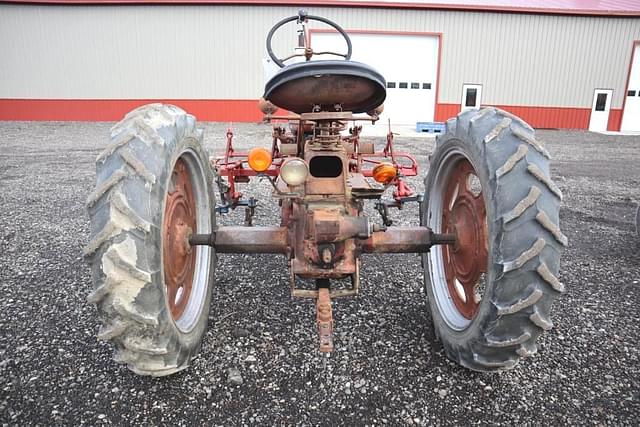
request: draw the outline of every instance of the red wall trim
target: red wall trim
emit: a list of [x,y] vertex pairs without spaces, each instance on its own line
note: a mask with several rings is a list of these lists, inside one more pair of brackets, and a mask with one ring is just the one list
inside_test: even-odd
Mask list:
[[[493,105],[496,107],[507,111],[515,115],[520,117],[527,122],[534,128],[551,129],[588,129],[591,111],[591,108],[563,107],[521,106],[507,105]],[[461,110],[461,104],[437,104],[435,121],[444,122],[448,118],[457,115]],[[620,130],[620,124],[622,109],[611,109],[610,112],[607,130],[616,131]]]
[[448,119],[457,115],[461,110],[461,104],[454,104],[436,103],[435,110],[434,121],[439,122],[444,122]]
[[196,116],[199,120],[212,121],[259,122],[263,116],[258,107],[257,100],[107,100],[94,99],[90,100],[66,99],[53,100],[31,99],[0,99],[0,120],[51,121],[118,121],[129,111],[141,105],[156,102],[169,103],[175,105]]
[[550,1],[546,3],[546,7],[542,5],[535,7],[529,2],[494,4],[469,4],[462,1],[458,3],[450,2],[429,2],[389,1],[333,0],[179,0],[5,0],[0,3],[54,4],[71,5],[138,4],[198,4],[231,5],[259,5],[336,7],[413,9],[471,11],[478,11],[502,13],[515,13],[565,15],[612,16],[640,16],[640,9],[634,9],[630,5],[626,10],[623,6],[615,9],[599,7],[597,2],[593,3],[594,7],[571,7],[571,3],[558,4]]
[[[622,115],[623,109],[610,109],[610,111],[607,128],[608,131],[620,131],[621,127]],[[626,89],[625,94],[626,96]]]
[[[203,121],[261,122],[263,116],[257,105],[258,100],[84,100],[44,100],[22,99],[0,99],[0,120],[7,121],[118,121],[129,111],[141,105],[156,102],[169,103],[180,107]],[[548,107],[495,105],[520,117],[536,128],[587,129],[591,112],[590,108]],[[443,122],[459,113],[461,108],[459,104],[436,103],[435,121]],[[609,119],[608,130],[619,130],[622,109],[611,109]]]
[[553,107],[512,106],[504,105],[496,105],[496,107],[506,110],[520,117],[535,128],[547,128],[584,129],[588,129],[591,110],[590,108],[575,108]]

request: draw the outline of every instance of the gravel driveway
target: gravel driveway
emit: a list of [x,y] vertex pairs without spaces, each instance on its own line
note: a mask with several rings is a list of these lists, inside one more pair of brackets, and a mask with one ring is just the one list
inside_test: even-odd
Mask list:
[[[605,136],[587,132],[541,131],[537,134],[553,155],[552,172],[566,198],[561,213],[563,231],[571,240],[562,260],[561,277],[568,290],[552,310],[555,328],[540,339],[538,354],[505,374],[473,373],[449,362],[435,338],[423,291],[421,266],[417,255],[367,255],[363,260],[361,296],[335,302],[336,350],[329,359],[317,353],[313,302],[290,299],[285,257],[221,255],[209,327],[200,356],[189,369],[172,377],[156,379],[137,376],[111,361],[111,347],[95,339],[99,324],[95,308],[84,301],[91,287],[89,270],[81,254],[89,231],[84,202],[95,183],[94,159],[106,144],[110,123],[0,122],[0,409],[0,424],[36,425],[125,424],[215,425],[368,424],[410,425],[445,424],[588,424],[637,425],[640,413],[640,241],[632,225],[636,202],[640,201],[640,136]],[[246,193],[263,197],[255,219],[257,226],[278,223],[277,206],[263,195],[270,193],[266,183],[259,183]],[[235,125],[238,146],[269,143],[269,127],[250,124]],[[397,147],[416,153],[424,177],[433,143],[432,139],[400,139]],[[225,124],[206,124],[206,146],[210,152],[223,149]],[[417,224],[417,209],[413,207],[394,214],[395,223]],[[244,212],[237,211],[224,218],[222,223],[241,223]],[[229,371],[237,370],[242,381],[229,382]],[[421,178],[411,181],[421,190]]]

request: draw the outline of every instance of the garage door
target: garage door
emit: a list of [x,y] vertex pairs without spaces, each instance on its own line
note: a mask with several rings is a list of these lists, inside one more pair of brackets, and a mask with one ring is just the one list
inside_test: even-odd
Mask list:
[[[433,122],[434,118],[438,52],[438,37],[426,35],[410,35],[355,33],[349,33],[353,46],[352,60],[362,62],[373,67],[383,75],[387,82],[387,95],[384,112],[381,117],[381,121],[386,124],[388,117],[393,124],[414,125],[419,121]],[[326,51],[343,52],[347,49],[342,37],[336,33],[312,32],[311,45],[315,51]],[[322,59],[334,59],[337,57],[323,56]]]
[[640,131],[640,45],[637,45],[634,50],[633,58],[633,62],[629,79],[629,83],[626,94],[625,104],[621,128],[622,131]]

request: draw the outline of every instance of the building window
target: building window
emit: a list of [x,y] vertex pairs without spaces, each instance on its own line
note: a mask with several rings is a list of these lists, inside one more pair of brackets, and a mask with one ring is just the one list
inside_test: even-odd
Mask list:
[[422,83],[422,89],[431,89],[431,83]]
[[394,82],[387,82],[387,88],[396,88],[396,83]]
[[607,94],[605,93],[599,93],[596,100],[595,111],[605,111],[605,109],[607,98]]
[[636,91],[634,90],[630,90],[627,92],[627,96],[628,96],[632,97],[636,95]]
[[477,93],[477,89],[475,88],[468,88],[466,92],[465,105],[467,107],[475,107],[476,105]]
[[416,82],[412,82],[411,85],[411,89],[418,89],[420,88],[420,84]]
[[400,82],[399,84],[399,88],[403,88],[404,89],[408,88],[408,83],[406,82]]

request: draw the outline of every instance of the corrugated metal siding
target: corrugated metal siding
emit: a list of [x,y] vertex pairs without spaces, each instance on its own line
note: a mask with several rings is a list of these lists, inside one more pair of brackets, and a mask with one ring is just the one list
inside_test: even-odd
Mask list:
[[[296,14],[295,7],[244,6],[50,6],[0,4],[0,98],[57,99],[256,99],[262,92],[264,83],[261,62],[265,55],[264,40],[270,26],[283,17]],[[612,108],[621,108],[633,40],[640,40],[640,19],[471,12],[346,8],[313,8],[310,12],[333,19],[347,29],[434,32],[443,33],[439,103],[460,103],[462,83],[483,84],[483,104],[590,107],[594,88],[614,88]],[[276,45],[285,53],[290,45],[282,37]]]

